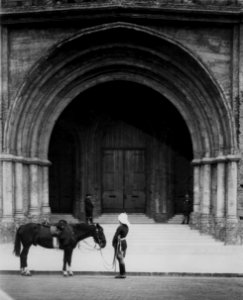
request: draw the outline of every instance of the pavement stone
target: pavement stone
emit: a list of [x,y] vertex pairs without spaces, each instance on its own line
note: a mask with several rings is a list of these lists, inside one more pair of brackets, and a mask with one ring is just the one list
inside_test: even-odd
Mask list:
[[198,278],[192,277],[178,277],[130,276],[125,279],[116,279],[112,276],[92,276],[82,275],[65,278],[59,275],[38,275],[29,277],[25,277],[18,275],[0,275],[0,288],[7,298],[1,298],[1,300],[44,300],[48,299],[53,300],[116,300],[120,299],[125,300],[178,300],[242,300],[243,282],[243,278],[228,278],[202,277]]

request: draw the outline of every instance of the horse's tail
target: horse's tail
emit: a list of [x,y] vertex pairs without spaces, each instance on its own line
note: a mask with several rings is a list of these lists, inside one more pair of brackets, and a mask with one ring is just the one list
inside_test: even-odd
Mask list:
[[21,248],[21,244],[20,231],[19,233],[20,228],[18,228],[18,229],[15,236],[15,240],[13,253],[17,256],[20,256]]

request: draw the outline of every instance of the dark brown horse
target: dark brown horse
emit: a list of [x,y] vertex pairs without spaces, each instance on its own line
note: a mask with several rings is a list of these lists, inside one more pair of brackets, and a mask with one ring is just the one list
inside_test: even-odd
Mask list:
[[[59,223],[56,227],[59,244],[58,248],[64,250],[63,265],[63,276],[73,275],[71,268],[71,262],[73,250],[77,245],[79,241],[89,237],[93,237],[94,241],[103,249],[106,245],[106,240],[103,229],[99,224],[93,224],[89,225],[84,223],[70,224],[64,221],[59,221]],[[51,249],[56,247],[53,244],[53,226],[48,226],[40,224],[34,223],[26,223],[28,224],[21,225],[16,232],[14,248],[14,252],[16,256],[20,256],[20,266],[22,275],[31,276],[30,272],[27,268],[27,258],[29,250],[32,245],[39,245],[43,247]],[[21,243],[23,247],[21,252]]]

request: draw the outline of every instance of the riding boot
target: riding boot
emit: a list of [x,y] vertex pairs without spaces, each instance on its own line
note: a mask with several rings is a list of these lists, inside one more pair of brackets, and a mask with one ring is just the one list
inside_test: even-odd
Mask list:
[[120,264],[120,275],[125,275],[126,273],[125,264]]
[[126,275],[125,264],[119,264],[119,267],[120,273],[117,277],[116,275],[116,278],[126,278]]

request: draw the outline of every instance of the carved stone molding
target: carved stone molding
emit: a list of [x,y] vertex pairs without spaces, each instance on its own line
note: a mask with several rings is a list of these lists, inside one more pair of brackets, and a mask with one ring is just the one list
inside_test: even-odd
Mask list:
[[187,8],[193,7],[191,8],[195,9],[219,7],[221,9],[238,8],[243,6],[243,0],[102,0],[104,1],[98,0],[1,0],[2,4],[2,8],[14,8],[15,11],[18,7],[20,9],[27,8],[31,8],[40,7],[44,8],[53,7],[67,6],[71,7],[80,6],[119,6],[130,7],[134,6],[139,7],[139,6],[144,7],[144,6],[151,7],[162,7],[169,6],[167,7],[179,6]]

